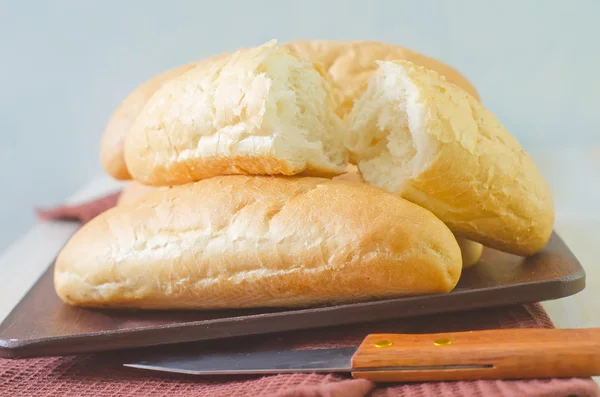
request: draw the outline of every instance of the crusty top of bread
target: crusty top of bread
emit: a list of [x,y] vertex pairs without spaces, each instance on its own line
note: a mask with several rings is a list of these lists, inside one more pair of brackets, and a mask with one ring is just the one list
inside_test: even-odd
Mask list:
[[[164,189],[169,189],[169,187],[158,187],[143,185],[136,181],[130,181],[125,187],[121,193],[118,200],[118,205],[123,205],[132,203],[139,200],[155,190]],[[481,244],[471,241],[461,237],[457,237],[456,239],[461,251],[462,257],[463,268],[469,267],[477,263],[481,256],[483,248]],[[360,175],[355,165],[348,165],[344,174],[331,178],[334,180],[343,180],[364,183],[366,183]],[[366,205],[370,205],[368,202]]]
[[64,247],[56,260],[55,284],[58,295],[68,303],[84,306],[155,308],[216,308],[305,305],[450,291],[455,287],[461,272],[460,249],[450,230],[430,212],[401,198],[366,184],[309,177],[223,176],[162,190],[158,189],[132,204],[114,207],[83,226]]
[[475,98],[479,99],[477,91],[467,78],[448,65],[435,59],[397,45],[375,41],[347,41],[325,40],[296,40],[285,44],[300,56],[315,62],[321,62],[332,80],[339,104],[338,114],[345,117],[351,110],[354,102],[365,90],[369,79],[378,67],[376,61],[399,60],[407,60],[422,66],[436,71],[447,78],[451,82],[461,87]]
[[124,140],[134,121],[137,118],[146,102],[163,83],[168,80],[184,73],[194,67],[195,63],[190,63],[166,71],[150,79],[143,83],[128,95],[115,110],[111,116],[103,134],[100,145],[100,161],[105,171],[114,178],[118,180],[127,180],[132,178],[127,168],[124,157]]
[[125,156],[128,169],[136,180],[149,185],[171,185],[187,183],[214,176],[232,174],[294,175],[298,174],[328,176],[342,173],[347,163],[347,156],[343,144],[344,126],[335,112],[335,105],[328,82],[311,62],[297,58],[286,48],[273,41],[258,47],[239,51],[220,58],[214,62],[202,64],[162,85],[145,105],[126,138]]
[[346,143],[364,178],[370,183],[392,192],[399,192],[404,197],[432,211],[456,233],[494,248],[522,255],[529,255],[542,249],[550,237],[554,221],[553,201],[550,190],[534,163],[514,137],[510,135],[492,113],[462,88],[449,82],[437,73],[407,61],[379,62],[380,67],[372,79],[366,92],[357,102],[348,118],[350,132]]
[[[325,77],[330,81],[334,89],[334,93],[339,100],[338,112],[342,117],[349,112],[353,102],[364,90],[368,79],[376,69],[376,60],[406,59],[437,71],[441,74],[447,76],[448,80],[462,87],[478,99],[477,91],[466,78],[449,66],[434,59],[397,45],[373,41],[339,41],[317,40],[298,40],[283,44],[296,54],[326,69]],[[149,98],[167,81],[188,71],[199,63],[213,62],[217,59],[231,54],[220,53],[203,60],[187,64],[164,72],[147,81],[134,90],[119,106],[114,112],[105,130],[101,143],[100,158],[105,171],[116,179],[123,180],[131,179],[124,157],[124,141],[134,121]]]

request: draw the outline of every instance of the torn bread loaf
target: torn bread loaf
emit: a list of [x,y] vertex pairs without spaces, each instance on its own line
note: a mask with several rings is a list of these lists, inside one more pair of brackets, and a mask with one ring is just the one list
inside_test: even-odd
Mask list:
[[346,116],[351,110],[355,101],[366,89],[368,81],[377,69],[377,61],[406,60],[435,71],[444,76],[449,81],[461,87],[475,98],[479,99],[476,89],[466,77],[450,66],[435,59],[398,45],[375,41],[348,41],[326,40],[295,40],[286,44],[293,52],[306,59],[322,64],[329,76],[339,103],[337,112],[342,117]]
[[56,292],[66,303],[86,307],[165,309],[206,309],[313,305],[452,291],[459,279],[462,267],[459,247],[451,231],[430,212],[402,198],[362,183],[307,177],[222,176],[152,192],[132,205],[120,205],[105,212],[83,226],[68,242],[57,257],[54,277]]
[[554,221],[553,202],[549,188],[536,167],[514,137],[507,132],[495,116],[464,90],[448,81],[437,73],[406,61],[382,62],[363,96],[358,99],[348,119],[349,132],[346,144],[363,177],[371,184],[399,194],[411,201],[433,212],[458,235],[504,251],[520,255],[530,255],[544,247],[551,234]]
[[273,41],[259,47],[241,50],[200,65],[162,85],[149,100],[134,123],[125,140],[125,161],[132,177],[146,185],[171,185],[184,184],[219,175],[245,174],[250,175],[292,175],[331,176],[342,173],[347,163],[347,154],[343,146],[344,126],[335,112],[336,105],[330,85],[324,73],[315,68],[312,63],[294,56],[287,48]]
[[[479,260],[483,252],[483,245],[459,236],[455,236],[461,250],[463,268],[469,268],[476,264]],[[345,173],[333,178],[335,180],[344,180],[365,183],[369,183],[363,179],[355,165],[349,165],[347,168]]]
[[[476,90],[467,78],[451,67],[435,59],[397,45],[373,41],[298,40],[283,44],[297,56],[319,65],[326,70],[335,95],[340,100],[336,107],[336,112],[343,117],[351,110],[354,100],[365,90],[367,81],[377,68],[376,60],[392,60],[405,59],[434,70],[443,75],[450,81],[460,86],[476,98],[479,98]],[[182,74],[201,63],[215,62],[218,58],[230,56],[230,53],[220,53],[199,61],[190,63],[164,72],[150,79],[135,89],[114,111],[102,137],[100,155],[102,165],[107,173],[118,180],[129,180],[131,176],[127,168],[124,155],[124,141],[133,123],[148,100],[165,82]]]

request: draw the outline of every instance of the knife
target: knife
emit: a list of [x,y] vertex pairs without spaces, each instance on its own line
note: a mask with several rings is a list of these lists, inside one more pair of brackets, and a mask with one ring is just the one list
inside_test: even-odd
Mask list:
[[363,378],[378,382],[406,382],[497,379],[555,378],[566,377],[588,377],[600,375],[600,328],[574,329],[534,329],[530,328],[425,334],[369,334],[358,347],[348,347],[324,349],[290,350],[227,353],[202,355],[192,352],[180,355],[123,364],[127,367],[199,375],[272,374],[308,372],[348,372],[355,378]]

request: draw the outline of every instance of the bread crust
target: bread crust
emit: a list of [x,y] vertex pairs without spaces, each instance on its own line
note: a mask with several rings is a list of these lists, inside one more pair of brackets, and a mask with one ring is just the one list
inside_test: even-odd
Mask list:
[[[123,205],[132,203],[141,199],[150,193],[162,189],[169,189],[169,187],[157,187],[144,185],[136,181],[130,181],[125,187],[121,193],[118,200],[118,205]],[[471,267],[478,262],[482,254],[483,246],[476,242],[463,238],[455,236],[458,244],[461,250],[463,268]],[[357,167],[353,165],[349,165],[344,173],[331,179],[334,180],[344,180],[362,183],[366,183],[358,171]]]
[[155,191],[129,205],[117,206],[98,216],[79,230],[61,251],[56,261],[54,281],[57,293],[66,303],[87,307],[122,307],[152,309],[205,309],[315,305],[430,293],[446,293],[454,288],[461,274],[461,253],[455,238],[447,227],[429,211],[380,189],[361,183],[315,178],[240,176],[224,176]]

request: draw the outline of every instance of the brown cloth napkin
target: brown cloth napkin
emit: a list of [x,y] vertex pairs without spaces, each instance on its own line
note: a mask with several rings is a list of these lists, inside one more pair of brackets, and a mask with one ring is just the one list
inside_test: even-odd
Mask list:
[[[125,357],[119,352],[107,354],[87,355],[75,357],[52,357],[16,360],[0,359],[0,396],[83,396],[205,396],[300,397],[400,397],[500,396],[547,397],[600,397],[600,390],[592,379],[545,379],[505,381],[439,382],[408,384],[376,384],[363,380],[356,380],[342,374],[294,374],[246,377],[200,377],[152,372],[122,367]],[[309,348],[357,345],[368,332],[406,332],[417,333],[488,329],[527,328],[553,328],[553,324],[539,304],[528,305],[426,316],[318,330],[299,331],[266,337],[258,342],[249,338],[240,341],[250,341],[245,347],[251,350],[265,344],[272,348]],[[77,208],[65,207],[43,212],[45,219],[79,219],[84,222],[115,204],[117,198],[111,196]]]
[[[294,374],[263,376],[198,377],[139,370],[120,365],[129,359],[129,353],[113,352],[108,354],[87,355],[75,357],[54,357],[12,360],[0,359],[0,396],[22,397],[67,396],[170,396],[335,397],[401,397],[449,397],[454,396],[509,397],[565,397],[569,396],[590,397],[600,396],[600,391],[592,379],[544,379],[505,381],[439,382],[408,384],[374,384],[368,381],[355,380],[344,374]],[[426,332],[510,328],[553,328],[552,323],[539,304],[456,313],[449,313],[405,319],[396,319],[378,323],[362,324],[316,330],[297,331],[261,337],[240,338],[233,341],[219,341],[200,344],[185,344],[151,349],[176,354],[178,350],[204,352],[225,349],[232,350],[297,349],[356,345],[370,332]]]

